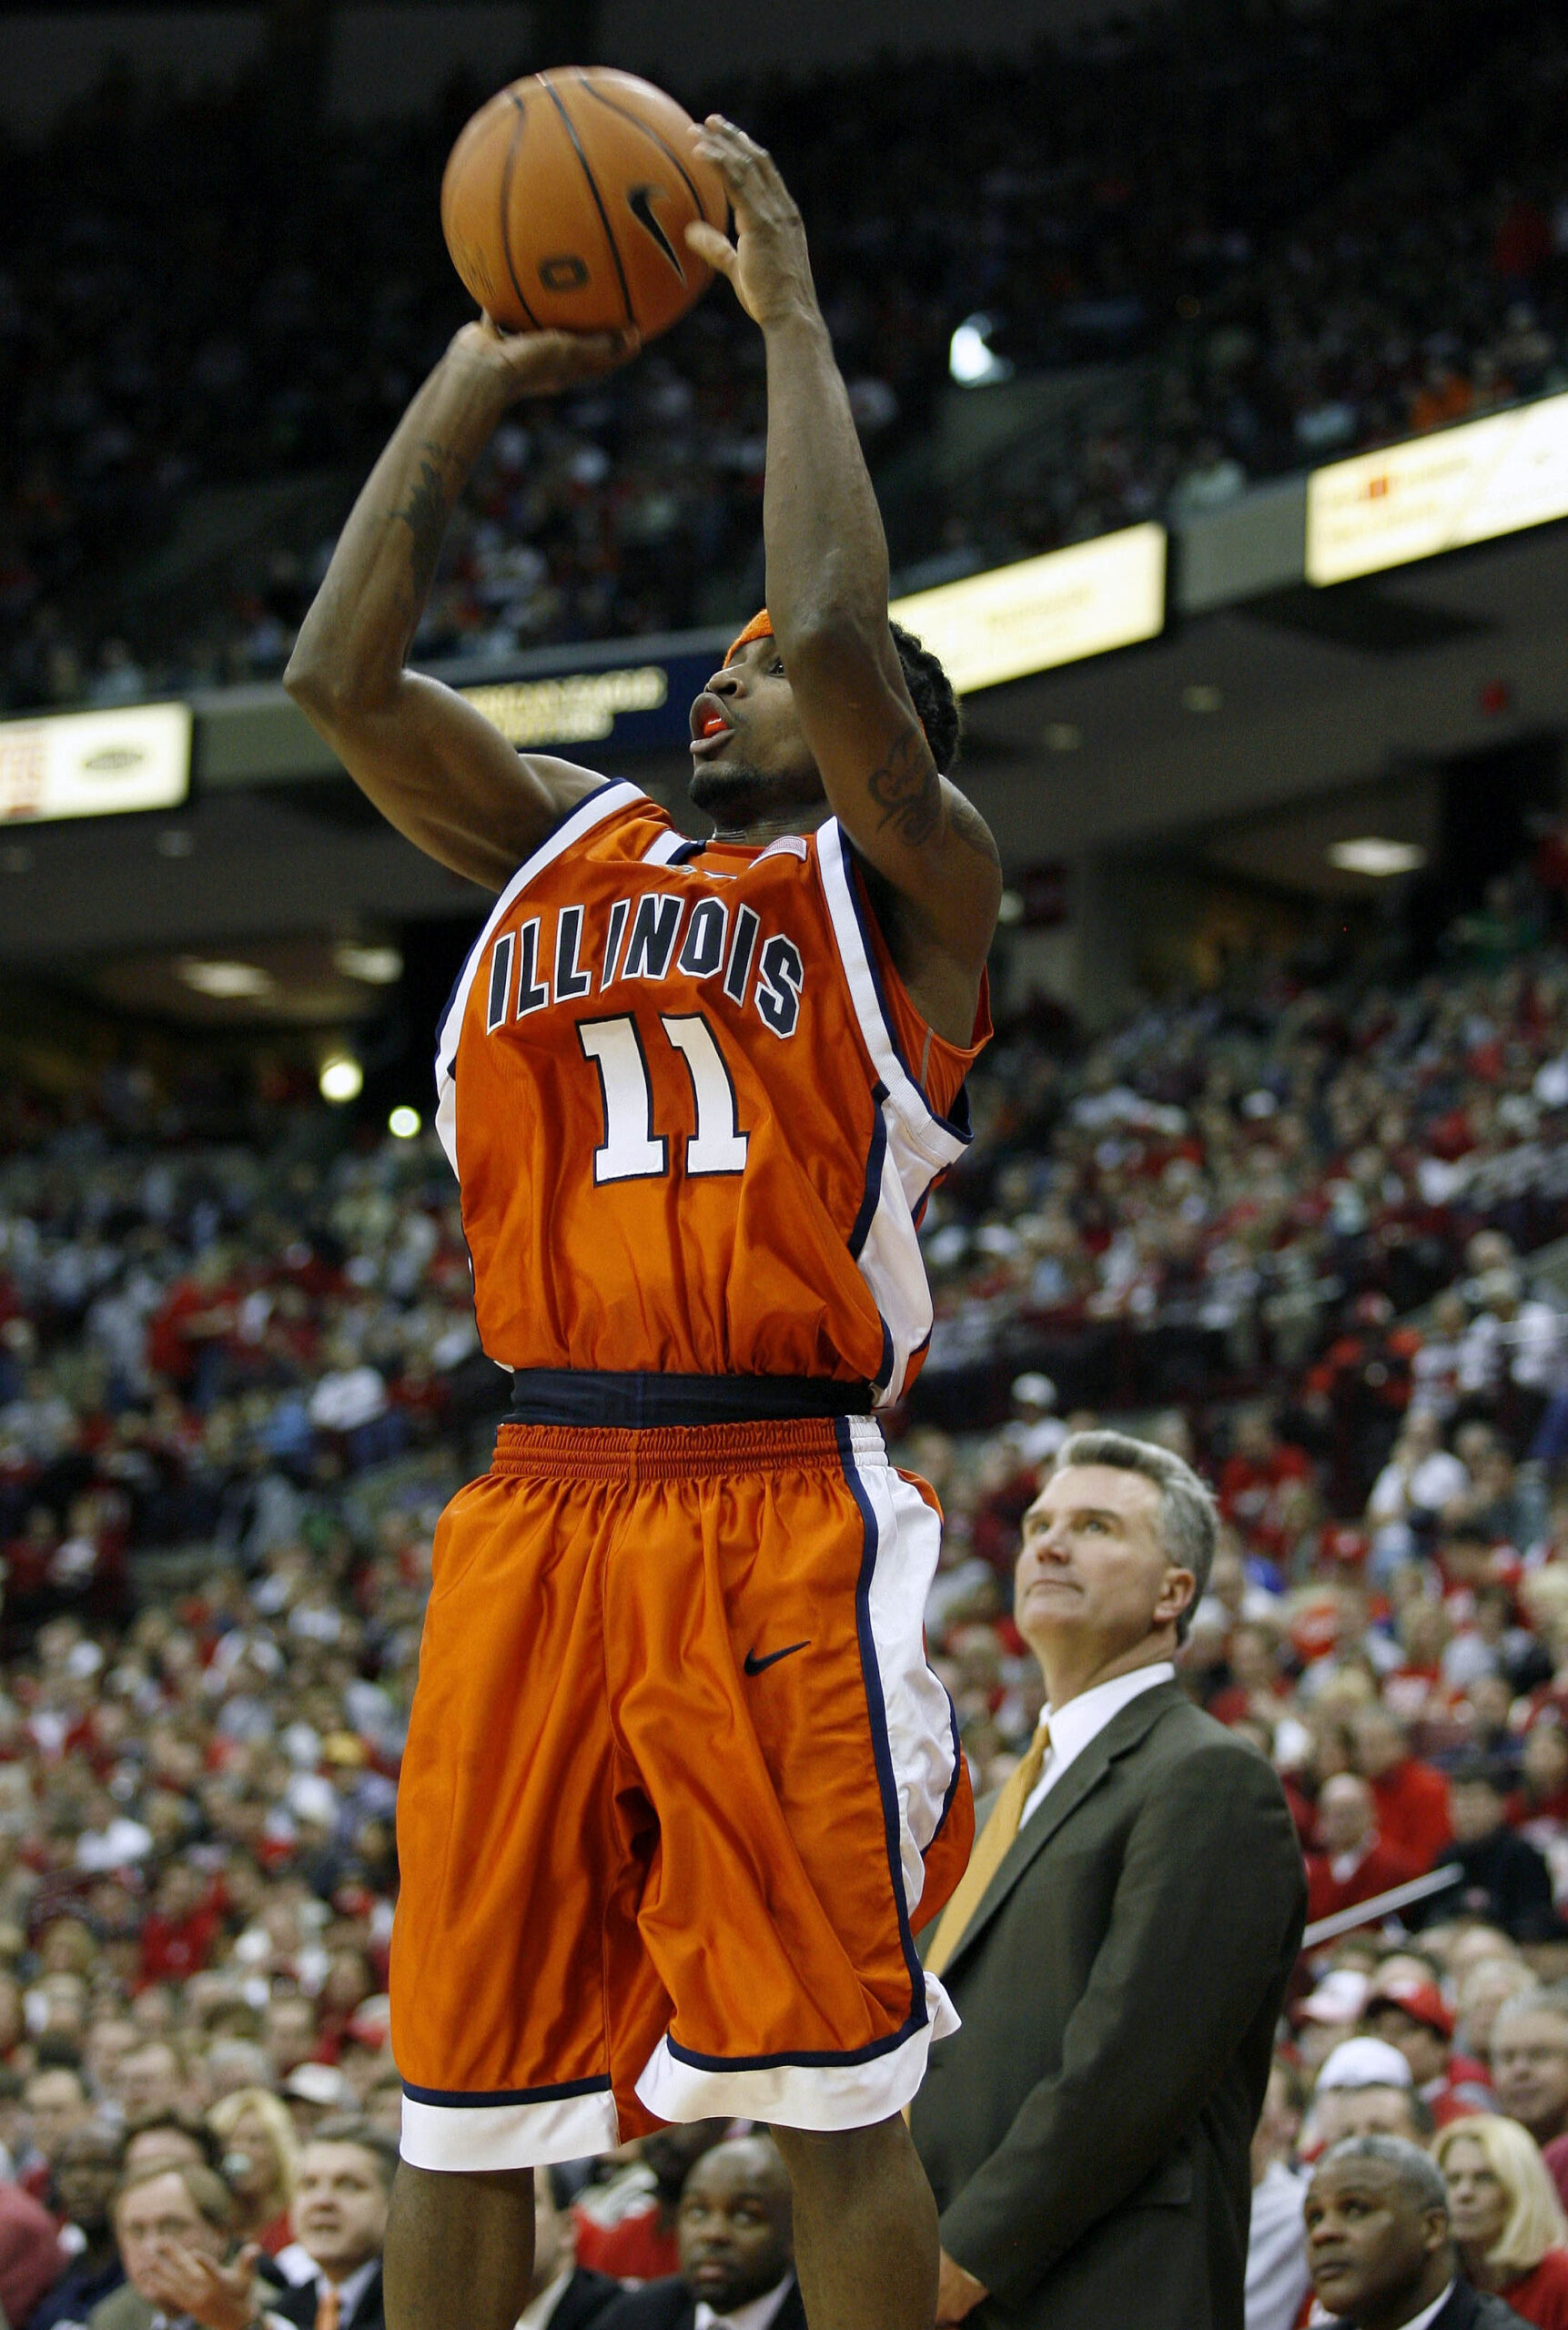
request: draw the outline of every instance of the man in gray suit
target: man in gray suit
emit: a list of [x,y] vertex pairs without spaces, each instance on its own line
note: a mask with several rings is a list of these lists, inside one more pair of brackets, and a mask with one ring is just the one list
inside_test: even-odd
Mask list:
[[1044,1669],[1048,1704],[1031,1749],[992,1806],[968,1870],[926,1950],[963,2019],[963,2030],[934,2053],[910,2124],[940,2208],[942,2258],[938,2322],[996,2330],[1241,2330],[1250,2184],[1249,2143],[1266,2093],[1275,2026],[1305,1917],[1302,1859],[1280,1782],[1263,1759],[1189,1704],[1175,1680],[1174,1654],[1209,1573],[1217,1525],[1210,1494],[1188,1465],[1164,1450],[1108,1431],[1075,1434],[1026,1517],[1017,1575],[1017,1621]]

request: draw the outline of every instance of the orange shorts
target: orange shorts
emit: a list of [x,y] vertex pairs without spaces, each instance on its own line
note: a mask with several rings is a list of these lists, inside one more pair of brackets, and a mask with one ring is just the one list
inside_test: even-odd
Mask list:
[[921,1622],[940,1536],[934,1499],[889,1464],[876,1424],[857,1419],[627,1429],[503,1427],[492,1472],[458,1494],[442,1517],[397,1816],[402,1885],[391,1953],[392,2046],[405,2082],[402,2156],[438,2171],[511,2168],[600,2153],[659,2122],[736,2114],[813,2130],[867,2125],[898,2112],[919,2088],[930,2040],[957,2027],[943,1990],[921,1970],[911,1936],[948,1898],[969,1855],[974,1813],[950,1702],[925,1660]]

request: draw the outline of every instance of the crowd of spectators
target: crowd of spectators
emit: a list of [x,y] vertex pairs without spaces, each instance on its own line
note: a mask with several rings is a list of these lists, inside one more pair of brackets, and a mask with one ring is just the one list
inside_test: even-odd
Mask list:
[[[1553,932],[1549,851],[1452,931],[1438,967],[1418,981],[1245,967],[1212,994],[1171,998],[1091,1043],[1027,1013],[1006,1027],[972,1079],[976,1142],[929,1210],[923,1233],[939,1312],[926,1376],[894,1431],[945,1501],[945,1545],[926,1625],[979,1788],[1005,1774],[1035,1727],[1042,1680],[1009,1616],[1019,1519],[1068,1426],[1109,1415],[1192,1455],[1217,1485],[1223,1540],[1183,1658],[1187,1687],[1280,1770],[1300,1829],[1316,1920],[1447,1869],[1391,1939],[1379,1925],[1315,1945],[1304,1964],[1280,2080],[1311,2115],[1259,2170],[1288,2209],[1298,2306],[1307,2269],[1293,2160],[1353,2134],[1442,2140],[1458,2240],[1473,2274],[1536,2275],[1561,2222],[1533,2260],[1490,2225],[1487,2180],[1522,2174],[1496,2119],[1549,2147],[1568,2131],[1568,1325],[1553,1244],[1568,1228],[1568,959]],[[129,2270],[144,2312],[94,2317],[101,2330],[226,2303],[201,2276],[241,2275],[236,2241],[274,2258],[271,2310],[305,2321],[337,2227],[363,2274],[400,2106],[384,1994],[397,1878],[392,1815],[437,1512],[455,1482],[481,1465],[505,1382],[477,1350],[455,1186],[430,1137],[382,1139],[280,1086],[168,1088],[125,1065],[69,1106],[9,1083],[0,1103],[0,2304],[17,2330],[85,2321]],[[551,2276],[665,2277],[678,2269],[683,2182],[712,2129],[558,2181],[570,2217]],[[773,2174],[745,2145],[736,2175]]]
[[[804,203],[820,289],[872,462],[885,481],[895,558],[960,571],[1157,513],[1211,506],[1255,478],[1549,388],[1563,380],[1568,199],[1555,127],[1568,55],[1549,6],[1462,0],[1316,0],[1316,5],[1147,14],[1003,65],[957,56],[709,91],[773,146]],[[302,475],[336,477],[340,508],[464,309],[437,231],[436,185],[451,135],[481,90],[455,89],[421,121],[371,129],[319,127],[262,83],[174,103],[114,77],[43,147],[0,156],[11,234],[0,282],[0,380],[13,423],[0,455],[0,701],[10,708],[96,701],[278,672],[329,544],[293,538],[281,511],[265,550],[238,550],[226,576],[194,567],[182,587],[135,585],[194,492]],[[417,645],[425,660],[716,621],[759,597],[764,383],[756,338],[721,295],[617,380],[559,407],[525,410],[501,431],[459,519]],[[934,491],[924,456],[957,324],[983,310],[998,360],[1020,374],[1110,363],[1118,385],[963,490]]]

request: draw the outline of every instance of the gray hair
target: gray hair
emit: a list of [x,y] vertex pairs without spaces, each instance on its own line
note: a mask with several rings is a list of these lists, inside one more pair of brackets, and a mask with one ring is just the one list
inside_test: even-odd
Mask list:
[[1158,1528],[1163,1552],[1173,1565],[1192,1572],[1195,1590],[1177,1621],[1178,1642],[1186,1641],[1195,1610],[1207,1591],[1218,1535],[1218,1514],[1214,1498],[1205,1483],[1186,1461],[1163,1446],[1113,1430],[1086,1430],[1068,1436],[1057,1454],[1056,1471],[1071,1466],[1102,1465],[1135,1473],[1151,1481],[1159,1489]]
[[1393,2170],[1403,2192],[1423,2212],[1439,2209],[1447,2216],[1449,2206],[1448,2189],[1442,2171],[1429,2154],[1414,2143],[1390,2135],[1371,2134],[1344,2139],[1331,2147],[1317,2163],[1317,2173],[1338,2163],[1375,2162]]
[[1568,2030],[1568,1986],[1559,1983],[1522,1991],[1505,2000],[1499,2009],[1492,2026],[1492,2044],[1495,2045],[1499,2034],[1510,2025],[1532,2016],[1544,2015]]

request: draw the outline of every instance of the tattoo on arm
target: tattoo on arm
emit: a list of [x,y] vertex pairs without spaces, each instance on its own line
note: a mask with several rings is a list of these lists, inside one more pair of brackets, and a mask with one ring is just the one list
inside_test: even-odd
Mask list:
[[879,831],[892,826],[905,844],[918,847],[933,838],[942,817],[941,781],[918,723],[911,723],[895,743],[885,762],[868,775],[867,789],[883,812],[879,821]]
[[966,797],[953,789],[949,794],[947,804],[948,827],[955,836],[994,865],[1000,865],[999,854],[995,841],[984,819]]
[[446,449],[428,440],[423,444],[420,459],[420,478],[411,489],[407,503],[395,515],[410,528],[411,576],[417,603],[422,605],[432,582],[450,514],[450,506],[442,477]]

